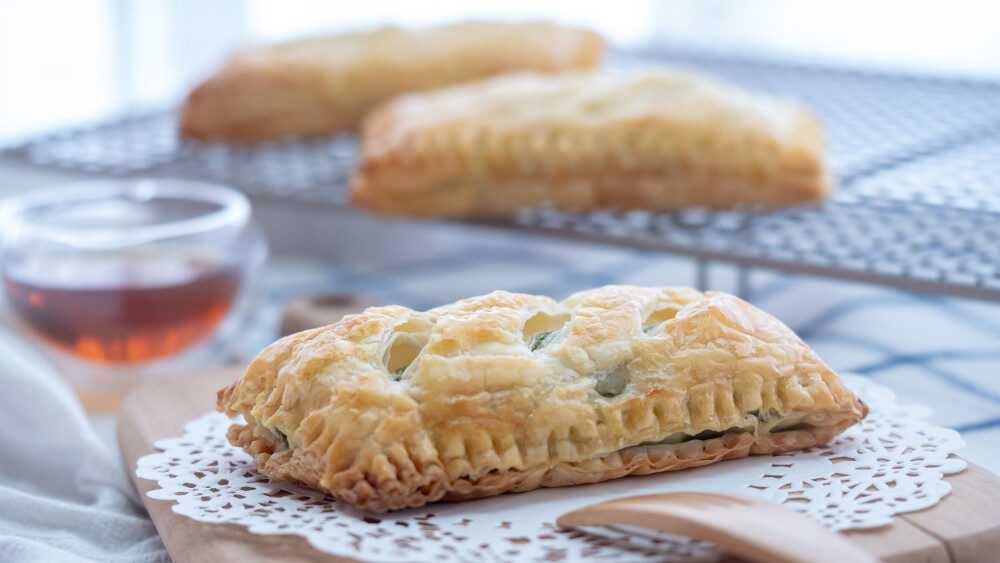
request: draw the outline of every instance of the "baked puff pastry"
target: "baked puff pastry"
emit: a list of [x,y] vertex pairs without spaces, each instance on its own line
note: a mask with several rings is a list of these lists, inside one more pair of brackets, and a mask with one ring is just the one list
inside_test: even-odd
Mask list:
[[372,31],[321,37],[256,48],[237,54],[215,75],[191,92],[182,110],[181,135],[196,139],[247,142],[274,139],[289,135],[320,135],[343,130],[354,131],[368,109],[401,93],[435,88],[512,71],[556,72],[596,66],[604,50],[603,40],[593,32],[545,23],[501,23],[469,22],[422,30],[410,30],[388,27]]
[[369,114],[363,128],[360,160],[351,192],[353,203],[379,213],[415,216],[508,215],[523,207],[549,202],[562,209],[626,208],[670,211],[693,206],[724,208],[740,205],[787,206],[824,198],[832,188],[825,162],[822,126],[816,118],[794,104],[741,90],[707,77],[677,69],[657,68],[620,76],[584,71],[557,75],[519,74],[398,98]]
[[252,455],[259,470],[271,478],[298,481],[375,513],[418,506],[434,501],[467,499],[695,467],[725,459],[797,449],[824,443],[866,416],[867,408],[805,343],[776,319],[731,295],[682,288],[609,286],[573,295],[561,303],[542,296],[496,292],[423,312],[397,306],[371,308],[330,326],[291,335],[266,348],[251,364],[243,378],[218,393],[218,409],[231,416],[243,415],[247,424],[231,426],[228,439]]

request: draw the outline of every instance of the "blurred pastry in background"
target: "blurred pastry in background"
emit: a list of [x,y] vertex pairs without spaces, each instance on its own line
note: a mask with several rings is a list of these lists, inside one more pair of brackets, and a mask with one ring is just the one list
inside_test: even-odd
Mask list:
[[597,66],[604,50],[603,38],[592,32],[546,23],[502,23],[468,22],[421,30],[403,30],[392,26],[372,31],[311,38],[282,44],[252,48],[235,55],[222,69],[190,93],[181,113],[181,136],[202,140],[253,142],[292,136],[308,136],[355,130],[366,112],[374,106],[403,93],[437,88],[512,71],[556,72]]
[[352,185],[352,203],[379,213],[414,216],[509,215],[521,208],[548,202],[565,211],[617,208],[669,211],[690,207],[728,208],[740,205],[789,206],[825,198],[833,186],[824,158],[824,132],[818,119],[797,105],[763,95],[751,93],[712,78],[679,69],[653,68],[622,75],[583,71],[553,75],[521,73],[433,91],[402,96],[373,111],[365,121],[361,138],[360,159]]

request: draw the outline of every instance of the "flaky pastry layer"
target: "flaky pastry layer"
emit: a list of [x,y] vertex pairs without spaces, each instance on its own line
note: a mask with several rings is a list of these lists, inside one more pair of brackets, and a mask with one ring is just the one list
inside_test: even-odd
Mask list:
[[286,337],[262,351],[242,379],[219,392],[218,409],[232,416],[243,415],[247,423],[230,428],[229,441],[250,453],[261,472],[271,477],[298,481],[368,510],[378,512],[413,507],[440,500],[458,500],[694,467],[730,458],[802,448],[826,442],[867,415],[867,408],[817,356],[781,322],[731,295],[686,289],[610,286],[577,294],[559,303],[546,297],[498,292],[423,312],[393,306],[372,308],[330,326]]
[[786,206],[825,198],[832,186],[825,163],[822,127],[816,118],[794,104],[744,91],[702,75],[676,69],[658,68],[622,75],[583,71],[556,75],[525,74],[504,76],[465,85],[400,97],[370,113],[363,127],[360,162],[352,184],[353,203],[380,213],[415,216],[508,215],[521,208],[549,202],[562,209],[630,208],[669,211],[694,206],[725,208],[741,205]]
[[422,30],[410,30],[388,27],[369,32],[350,33],[255,48],[237,54],[217,73],[190,93],[182,110],[181,135],[194,139],[248,142],[274,139],[290,135],[316,135],[355,130],[367,110],[401,93],[431,89],[513,71],[555,72],[596,66],[604,50],[603,40],[592,32],[545,23],[469,22]]

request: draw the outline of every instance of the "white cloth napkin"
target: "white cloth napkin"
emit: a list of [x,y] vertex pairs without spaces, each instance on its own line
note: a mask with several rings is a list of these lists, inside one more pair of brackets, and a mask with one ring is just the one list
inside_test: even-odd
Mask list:
[[121,461],[107,449],[92,429],[74,393],[62,379],[38,354],[10,333],[0,328],[0,561],[121,562],[152,562],[169,561],[169,557],[128,478]]

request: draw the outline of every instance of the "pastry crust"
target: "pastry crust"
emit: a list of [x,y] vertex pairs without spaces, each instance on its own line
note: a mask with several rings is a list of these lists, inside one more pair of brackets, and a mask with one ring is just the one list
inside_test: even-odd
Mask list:
[[825,198],[832,186],[825,164],[823,131],[818,119],[793,104],[743,91],[704,76],[676,69],[656,68],[622,76],[583,71],[555,75],[519,74],[398,98],[369,114],[363,129],[360,163],[352,184],[352,202],[375,212],[411,216],[508,215],[523,207],[549,202],[564,210],[586,210],[609,207],[670,211],[693,206],[724,208],[740,205],[786,206]]
[[868,410],[810,348],[779,321],[731,295],[686,289],[609,286],[576,294],[561,303],[539,296],[496,292],[421,313],[399,306],[372,308],[329,326],[285,337],[261,352],[241,379],[218,393],[218,409],[231,416],[242,415],[248,424],[231,427],[229,440],[252,455],[259,470],[272,478],[299,481],[367,510],[382,512],[443,500],[458,500],[700,466],[723,459],[802,448],[825,442],[866,416]]
[[235,55],[218,73],[191,92],[181,113],[181,135],[194,139],[248,142],[279,138],[288,135],[316,135],[355,130],[365,113],[372,107],[402,93],[435,88],[512,71],[554,72],[595,67],[604,51],[604,42],[596,33],[545,23],[504,23],[469,22],[422,30],[405,30],[389,27],[372,31],[313,38],[283,44],[254,48]]

